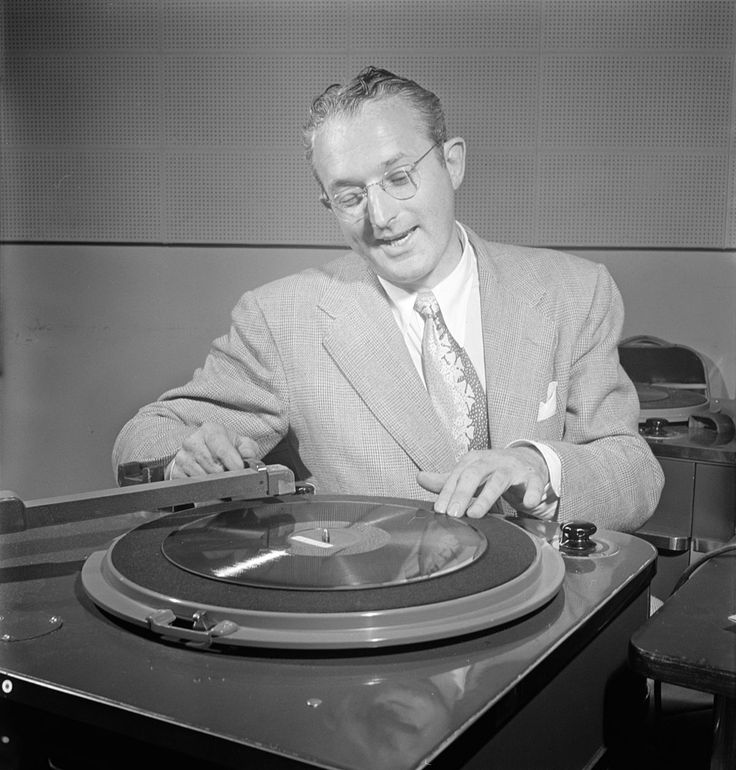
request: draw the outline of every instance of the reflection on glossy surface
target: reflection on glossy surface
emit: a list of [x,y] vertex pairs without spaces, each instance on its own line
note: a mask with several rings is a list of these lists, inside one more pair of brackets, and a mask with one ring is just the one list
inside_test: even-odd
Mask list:
[[451,724],[451,705],[431,679],[417,680],[380,681],[371,686],[358,689],[339,702],[330,727],[340,736],[345,754],[351,762],[378,770],[392,770],[427,754],[445,735]]
[[334,503],[321,501],[259,505],[247,508],[239,507],[196,520],[171,533],[162,544],[163,554],[178,567],[202,576],[247,585],[278,588],[336,590],[408,583],[455,571],[475,561],[487,548],[487,539],[466,520],[437,515],[428,510],[393,504],[354,501]]
[[[474,714],[490,705],[489,694],[499,695],[498,686],[519,663],[529,660],[530,650],[536,646],[536,633],[519,635],[519,629],[510,628],[499,633],[506,640],[491,654],[480,655],[464,644],[449,646],[446,651],[452,653],[443,665],[426,665],[426,661],[408,659],[396,668],[396,676],[369,677],[347,689],[343,687],[330,715],[326,716],[321,753],[329,753],[332,762],[366,770],[393,770],[400,767],[418,767],[430,763],[455,725],[464,723]],[[559,614],[559,607],[547,607],[537,630],[548,627],[552,618]],[[335,734],[327,738],[327,731]]]

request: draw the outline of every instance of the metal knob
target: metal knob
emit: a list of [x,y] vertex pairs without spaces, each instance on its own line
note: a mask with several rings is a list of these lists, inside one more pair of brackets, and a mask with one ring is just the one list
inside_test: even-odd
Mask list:
[[595,542],[591,540],[592,535],[597,531],[597,527],[593,524],[589,522],[579,521],[573,521],[563,525],[561,531],[560,550],[571,555],[585,555],[595,550],[596,546]]
[[644,429],[645,435],[652,437],[664,437],[668,435],[666,428],[668,424],[667,420],[663,418],[647,418],[645,422]]

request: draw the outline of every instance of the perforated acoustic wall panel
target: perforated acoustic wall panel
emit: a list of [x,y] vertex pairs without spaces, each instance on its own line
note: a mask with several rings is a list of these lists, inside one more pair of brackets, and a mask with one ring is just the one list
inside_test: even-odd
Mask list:
[[[730,246],[736,245],[736,128],[736,95],[731,100],[730,129],[730,166],[728,172],[728,185],[725,233],[725,242]],[[731,77],[732,91],[736,90],[736,56],[734,56],[732,64],[732,73]]]
[[468,140],[468,172],[458,198],[458,217],[490,239],[542,245],[736,248],[736,112],[734,92],[736,3],[731,0],[300,0],[55,0],[6,0],[2,3],[5,47],[0,126],[2,132],[0,228],[4,240],[340,245],[339,227],[317,201],[318,188],[302,155],[300,132],[311,99],[329,83],[346,81],[367,63],[388,67],[435,90],[444,104],[450,132]]

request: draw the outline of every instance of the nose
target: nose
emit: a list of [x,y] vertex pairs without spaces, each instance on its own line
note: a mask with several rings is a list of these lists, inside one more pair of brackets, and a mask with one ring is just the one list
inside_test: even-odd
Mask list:
[[396,205],[398,202],[382,189],[378,183],[369,185],[366,191],[366,200],[368,217],[375,233],[384,230],[396,215]]

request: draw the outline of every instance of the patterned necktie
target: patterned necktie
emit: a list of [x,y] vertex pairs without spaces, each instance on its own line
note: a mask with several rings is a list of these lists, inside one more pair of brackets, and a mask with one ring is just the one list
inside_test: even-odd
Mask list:
[[452,436],[458,458],[471,449],[488,449],[488,426],[485,393],[476,371],[466,352],[453,337],[446,325],[436,299],[432,292],[422,292],[417,297],[414,308],[425,320],[422,344],[422,362],[425,380],[433,405]]

